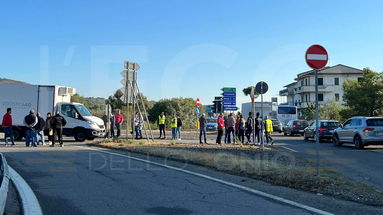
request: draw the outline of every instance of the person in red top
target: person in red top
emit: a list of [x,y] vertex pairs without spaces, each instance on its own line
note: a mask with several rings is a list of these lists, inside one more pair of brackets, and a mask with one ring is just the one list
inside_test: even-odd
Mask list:
[[8,143],[8,136],[11,140],[13,146],[14,144],[15,146],[13,133],[12,126],[12,116],[11,114],[12,110],[11,108],[7,108],[7,113],[3,116],[2,127],[4,131],[5,135],[4,137],[5,141],[5,144],[7,147]]
[[124,120],[124,117],[120,110],[118,110],[116,115],[115,116],[115,125],[117,129],[117,136],[118,138],[121,134],[121,130],[122,124]]
[[225,124],[224,121],[223,116],[224,115],[220,114],[217,121],[218,127],[217,125],[218,129],[218,133],[216,141],[217,144],[221,144],[221,140],[223,135],[223,132],[225,128]]

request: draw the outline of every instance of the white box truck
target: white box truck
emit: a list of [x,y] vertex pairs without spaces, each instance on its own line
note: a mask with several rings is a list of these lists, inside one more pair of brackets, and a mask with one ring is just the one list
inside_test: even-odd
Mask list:
[[12,108],[13,124],[13,128],[15,139],[21,140],[25,135],[24,117],[28,114],[31,109],[41,113],[42,117],[45,118],[47,113],[51,112],[53,116],[57,111],[67,120],[67,125],[64,127],[63,134],[67,136],[73,136],[77,142],[78,141],[92,140],[97,137],[103,137],[105,134],[105,128],[103,120],[94,116],[91,113],[83,104],[71,102],[71,96],[76,93],[74,88],[59,86],[36,85],[22,84],[0,84],[0,113],[5,113],[7,108]]

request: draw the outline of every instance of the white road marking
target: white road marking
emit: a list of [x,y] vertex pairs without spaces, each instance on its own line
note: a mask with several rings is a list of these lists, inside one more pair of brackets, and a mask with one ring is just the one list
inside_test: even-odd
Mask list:
[[280,147],[293,152],[298,152],[298,151],[284,146],[280,146]]
[[310,60],[327,60],[327,55],[319,54],[307,54],[307,59]]
[[34,193],[30,187],[24,179],[10,166],[8,166],[9,168],[9,174],[11,179],[15,186],[18,193],[19,193],[22,205],[23,210],[23,214],[28,215],[42,215],[42,211],[39,203]]
[[232,187],[263,197],[299,208],[318,214],[323,215],[333,215],[331,213],[318,209],[302,204],[293,201],[280,197],[257,190],[247,187],[230,182],[226,181],[213,177],[191,171],[176,167],[147,160],[127,155],[111,152],[109,151],[80,146],[75,146],[77,147],[109,154],[119,156],[146,163],[158,166],[177,171],[202,178]]

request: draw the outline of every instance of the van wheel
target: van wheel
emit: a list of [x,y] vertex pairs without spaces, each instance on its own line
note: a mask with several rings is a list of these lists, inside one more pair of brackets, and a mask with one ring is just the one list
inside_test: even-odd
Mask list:
[[334,146],[341,146],[342,144],[339,139],[338,135],[336,134],[334,134],[333,138],[332,136],[332,141]]
[[95,139],[95,137],[89,137],[86,139],[91,141]]
[[354,137],[354,141],[353,142],[356,148],[359,149],[363,149],[364,147],[361,137],[358,135]]
[[81,131],[79,131],[75,133],[74,137],[77,142],[83,142],[87,139],[86,136],[85,132]]

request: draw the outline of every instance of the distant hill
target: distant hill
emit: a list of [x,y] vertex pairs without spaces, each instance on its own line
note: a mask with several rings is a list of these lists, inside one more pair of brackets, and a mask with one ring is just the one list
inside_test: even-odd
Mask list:
[[4,78],[0,78],[0,84],[19,84],[28,85],[28,83],[20,81],[13,80]]
[[98,98],[92,97],[85,97],[85,100],[90,103],[93,104],[105,105],[106,98],[105,100],[105,98],[97,97]]

